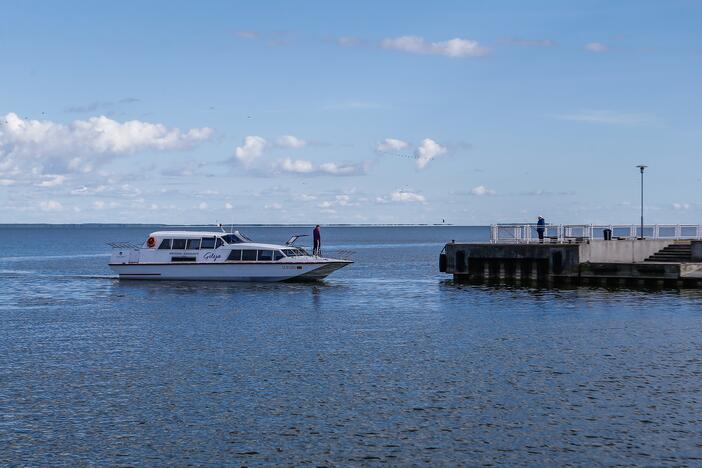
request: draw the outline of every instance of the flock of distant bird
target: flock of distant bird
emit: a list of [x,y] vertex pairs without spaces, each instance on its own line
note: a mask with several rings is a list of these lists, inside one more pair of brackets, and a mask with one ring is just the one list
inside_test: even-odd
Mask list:
[[388,155],[393,156],[399,157],[407,159],[418,159],[417,155],[412,154],[402,153],[394,153],[386,151],[380,151],[380,153]]

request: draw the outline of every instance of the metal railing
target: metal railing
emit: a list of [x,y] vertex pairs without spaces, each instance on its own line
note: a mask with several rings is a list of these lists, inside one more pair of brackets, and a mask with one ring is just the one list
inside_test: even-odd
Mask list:
[[[667,224],[643,225],[643,233],[640,225],[599,224],[575,224],[571,225],[544,225],[543,242],[562,243],[571,243],[586,242],[592,240],[604,240],[604,229],[611,229],[612,239],[634,239],[639,238],[669,240],[702,239],[702,225]],[[493,224],[491,228],[490,243],[540,243],[536,224]]]

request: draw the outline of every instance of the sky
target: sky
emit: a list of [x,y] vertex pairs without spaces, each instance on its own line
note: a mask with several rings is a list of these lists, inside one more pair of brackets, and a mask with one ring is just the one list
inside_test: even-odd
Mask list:
[[646,223],[702,223],[702,1],[352,1],[65,2],[0,0],[0,223],[168,223],[172,224],[329,223],[445,223],[468,225],[533,221],[541,214],[551,223],[639,223],[640,177],[636,164],[645,164]]

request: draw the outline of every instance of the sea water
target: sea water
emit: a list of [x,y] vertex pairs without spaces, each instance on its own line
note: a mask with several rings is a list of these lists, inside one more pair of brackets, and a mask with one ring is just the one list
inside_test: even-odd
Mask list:
[[[142,241],[156,226],[5,226],[0,228],[0,465],[288,465],[335,466],[364,465],[588,464],[693,465],[702,463],[702,292],[694,290],[558,289],[457,284],[438,272],[438,256],[445,242],[487,240],[487,227],[323,227],[324,254],[351,251],[354,264],[315,284],[260,284],[118,281],[108,268],[109,241]],[[294,233],[311,233],[311,228],[253,227],[241,229],[255,240],[281,243]]]

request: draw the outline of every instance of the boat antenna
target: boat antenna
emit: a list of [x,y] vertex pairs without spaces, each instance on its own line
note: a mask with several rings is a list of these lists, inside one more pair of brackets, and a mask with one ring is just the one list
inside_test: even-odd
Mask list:
[[226,234],[226,230],[224,229],[222,224],[220,223],[218,224],[219,228],[223,231],[222,232]]

